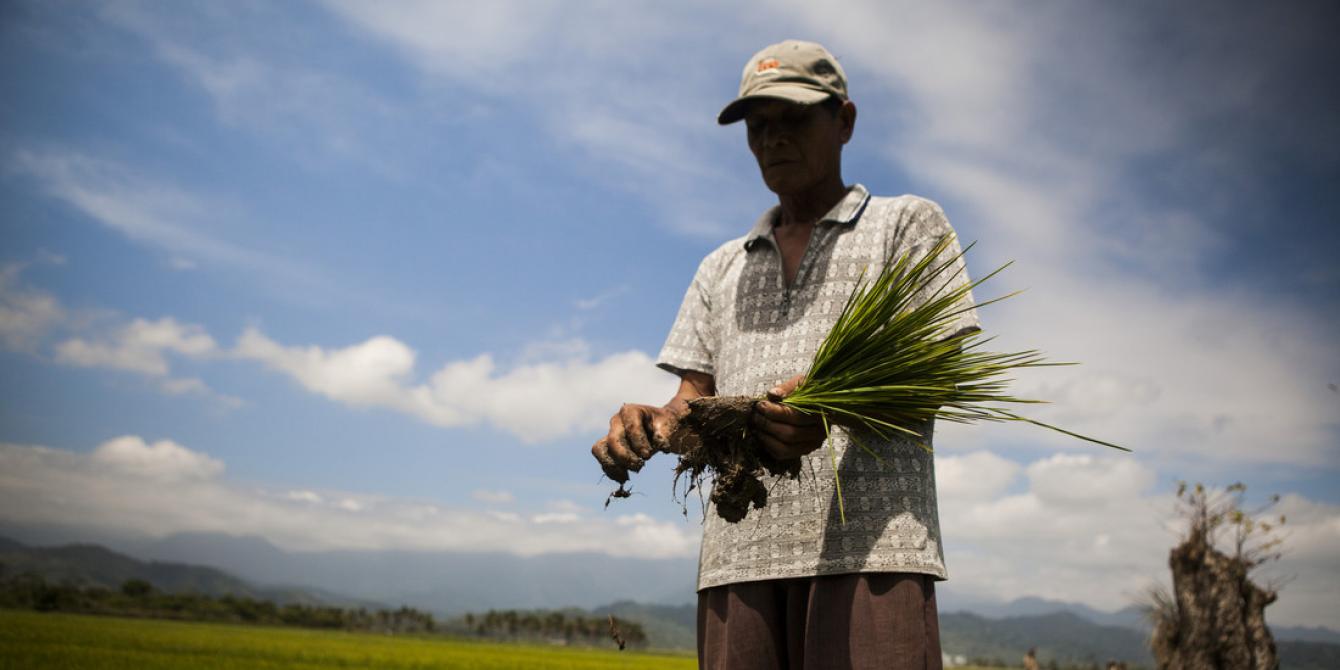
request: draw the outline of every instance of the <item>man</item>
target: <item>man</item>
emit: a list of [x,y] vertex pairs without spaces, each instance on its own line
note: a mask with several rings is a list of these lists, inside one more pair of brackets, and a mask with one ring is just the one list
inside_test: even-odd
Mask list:
[[[946,578],[939,532],[929,424],[920,439],[856,436],[873,453],[850,447],[850,432],[838,427],[825,449],[821,422],[777,402],[798,386],[814,354],[862,275],[905,253],[921,255],[952,230],[938,206],[918,197],[872,198],[862,185],[847,186],[841,176],[841,149],[853,136],[856,114],[841,65],[822,45],[788,40],[759,51],[746,65],[738,96],[718,116],[722,126],[744,119],[748,142],[766,186],[778,196],[778,205],[762,215],[748,235],[720,246],[700,264],[657,365],[682,377],[678,393],[664,406],[624,405],[611,420],[609,433],[591,449],[609,476],[622,483],[659,449],[690,399],[714,394],[768,396],[755,407],[752,423],[764,446],[778,459],[803,459],[800,480],[765,478],[769,503],[734,525],[708,512],[699,563],[698,650],[702,668],[940,668],[941,662],[933,581]],[[947,334],[978,327],[969,298],[964,311]],[[833,468],[840,474],[846,521],[840,521]],[[967,282],[960,260],[953,283]]]

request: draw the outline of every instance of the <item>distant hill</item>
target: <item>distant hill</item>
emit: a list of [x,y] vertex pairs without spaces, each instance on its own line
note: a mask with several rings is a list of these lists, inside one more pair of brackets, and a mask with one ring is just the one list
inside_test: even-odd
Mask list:
[[1063,665],[1085,662],[1103,663],[1108,660],[1118,660],[1146,666],[1152,665],[1152,658],[1145,647],[1146,635],[1140,631],[1116,626],[1101,626],[1070,612],[1056,612],[1034,616],[1022,616],[995,619],[959,612],[940,615],[941,645],[946,653],[966,656],[971,659],[997,659],[1013,664],[1017,664],[1030,647],[1036,647],[1039,660],[1046,662],[1054,659]]
[[[1109,660],[1123,660],[1134,666],[1152,667],[1153,659],[1146,645],[1148,632],[1119,626],[1101,626],[1071,612],[1058,612],[1037,616],[1021,616],[995,619],[960,612],[940,615],[942,649],[947,653],[981,659],[997,659],[1016,665],[1030,647],[1036,647],[1039,659],[1045,662],[1054,659],[1063,664],[1103,663]],[[1276,636],[1282,670],[1333,670],[1340,667],[1340,645],[1318,642],[1284,640]]]
[[128,553],[155,559],[212,565],[257,584],[300,584],[359,597],[410,605],[448,616],[487,609],[558,609],[569,607],[589,609],[620,600],[676,605],[695,601],[696,558],[655,559],[623,558],[596,553],[568,553],[526,557],[496,552],[360,551],[287,552],[259,537],[192,533],[172,535],[160,540],[121,544]]
[[950,581],[936,587],[941,612],[968,612],[986,617],[995,618],[1022,616],[1038,616],[1060,612],[1069,612],[1096,624],[1141,629],[1145,627],[1144,619],[1139,606],[1131,605],[1115,612],[1097,609],[1081,603],[1052,600],[1036,597],[1024,597],[1005,602],[993,602],[962,597],[954,589]]
[[[1139,606],[1131,605],[1114,612],[1104,611],[1079,603],[1051,600],[1034,597],[1026,597],[1004,602],[991,602],[962,597],[950,588],[937,587],[937,598],[942,616],[948,613],[969,613],[984,617],[998,619],[1016,617],[1038,616],[1063,612],[1073,614],[1094,624],[1127,628],[1147,634],[1150,628]],[[1306,627],[1284,626],[1270,624],[1271,630],[1277,640],[1319,642],[1340,645],[1340,631],[1319,627]]]
[[94,586],[115,589],[130,578],[146,580],[162,591],[173,593],[193,592],[214,596],[226,594],[256,596],[258,591],[248,583],[215,568],[166,562],[143,562],[115,552],[99,545],[78,544],[56,547],[29,547],[7,538],[0,542],[0,577],[8,577],[24,573],[36,573],[49,582]]
[[641,623],[647,635],[649,647],[656,649],[672,649],[691,650],[696,648],[696,605],[683,605],[675,606],[642,604],[630,601],[621,601],[608,605],[594,608],[590,613],[598,615],[613,615],[617,617]]
[[[498,609],[580,609],[598,614],[611,614],[643,623],[654,647],[692,649],[695,627],[693,584],[697,563],[691,559],[622,559],[599,554],[564,554],[522,557],[505,554],[426,552],[286,552],[263,539],[215,534],[182,534],[154,540],[116,540],[117,552],[91,543],[39,549],[0,536],[0,577],[31,569],[52,581],[70,580],[116,588],[128,578],[142,578],[168,593],[189,590],[210,594],[230,593],[287,602],[376,608],[403,604],[448,616]],[[1080,604],[1029,598],[1003,603],[976,603],[948,594],[941,604],[942,641],[945,652],[1016,662],[1031,645],[1046,659],[1102,662],[1112,657],[1148,665],[1147,628],[1135,607],[1108,613]],[[1340,652],[1340,634],[1330,629],[1272,626],[1286,669],[1338,668],[1334,655]],[[956,611],[966,604],[973,612]],[[273,584],[302,585],[276,588]]]
[[1340,645],[1312,642],[1291,642],[1278,643],[1279,658],[1282,670],[1334,670],[1340,667]]
[[30,547],[12,539],[0,537],[0,578],[7,578],[26,573],[33,573],[52,583],[99,587],[115,590],[128,580],[139,579],[149,582],[158,590],[169,593],[195,593],[211,596],[233,595],[272,601],[281,604],[293,603],[334,606],[379,608],[384,606],[375,601],[351,598],[313,589],[293,587],[259,587],[217,568],[176,562],[142,561],[94,544],[75,544],[53,547]]

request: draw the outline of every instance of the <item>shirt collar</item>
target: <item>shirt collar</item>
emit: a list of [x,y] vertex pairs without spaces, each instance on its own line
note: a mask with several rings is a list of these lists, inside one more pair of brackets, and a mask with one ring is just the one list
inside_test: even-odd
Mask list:
[[[868,190],[859,183],[852,186],[841,200],[820,219],[819,224],[842,223],[840,224],[854,223],[859,218],[870,198]],[[758,218],[745,239],[744,246],[747,251],[753,250],[761,239],[772,242],[772,233],[773,225],[779,211],[779,206],[772,206]]]

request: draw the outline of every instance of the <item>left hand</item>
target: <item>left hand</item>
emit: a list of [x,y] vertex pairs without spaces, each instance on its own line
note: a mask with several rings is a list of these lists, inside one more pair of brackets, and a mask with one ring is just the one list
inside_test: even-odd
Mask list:
[[805,413],[781,404],[781,400],[795,390],[803,380],[804,375],[797,375],[769,391],[766,399],[756,403],[751,422],[763,447],[777,460],[784,461],[798,458],[819,448],[823,443],[826,437],[822,420],[818,415]]

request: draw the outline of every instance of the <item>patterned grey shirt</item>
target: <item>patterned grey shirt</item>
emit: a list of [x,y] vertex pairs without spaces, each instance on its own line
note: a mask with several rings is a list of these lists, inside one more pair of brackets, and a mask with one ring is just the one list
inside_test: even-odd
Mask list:
[[[814,353],[835,322],[863,270],[871,277],[885,261],[909,252],[918,258],[952,229],[939,206],[917,196],[873,197],[859,183],[815,226],[792,286],[785,286],[780,255],[771,229],[779,208],[764,213],[747,236],[726,243],[704,258],[687,292],[674,325],[659,356],[658,366],[678,374],[689,369],[714,375],[718,395],[761,395],[778,383],[807,370]],[[858,447],[848,449],[849,436],[835,428],[826,446],[804,457],[801,480],[763,478],[769,489],[769,504],[733,525],[708,511],[700,555],[698,589],[746,581],[860,572],[914,572],[947,578],[940,539],[932,455],[907,436],[881,441],[871,434],[856,437],[882,457],[877,460]],[[946,334],[979,327],[974,309],[964,312]],[[832,464],[836,463],[840,476],[847,523],[840,522]],[[956,283],[969,281],[960,259]],[[932,425],[923,429],[924,444],[930,445]],[[959,254],[957,241],[946,253]]]

